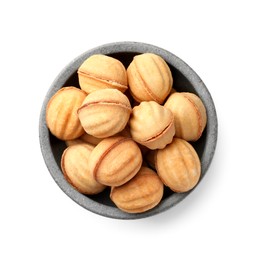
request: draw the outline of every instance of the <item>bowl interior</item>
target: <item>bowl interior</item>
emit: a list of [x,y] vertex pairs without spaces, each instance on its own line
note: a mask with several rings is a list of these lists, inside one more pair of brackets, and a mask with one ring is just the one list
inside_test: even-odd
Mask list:
[[105,54],[120,60],[127,69],[134,56],[146,52],[152,52],[157,54],[164,58],[168,65],[173,75],[173,86],[176,91],[183,92],[183,91],[195,93],[202,99],[207,111],[207,124],[199,140],[191,143],[195,149],[201,161],[201,180],[204,176],[209,166],[214,154],[217,138],[217,118],[214,104],[209,92],[204,84],[195,72],[185,63],[173,54],[154,46],[142,43],[128,42],[124,43],[117,43],[98,47],[83,54],[69,64],[57,77],[53,83],[44,101],[40,118],[40,141],[42,153],[46,164],[52,176],[60,188],[73,200],[83,207],[95,213],[108,217],[120,219],[136,219],[154,215],[162,212],[178,203],[188,195],[191,191],[184,193],[173,193],[170,189],[165,187],[163,197],[158,206],[146,212],[137,214],[131,214],[120,211],[109,198],[110,188],[106,188],[103,192],[97,195],[89,196],[84,195],[78,192],[66,182],[62,173],[60,164],[62,153],[66,147],[65,142],[59,140],[49,132],[45,122],[46,108],[48,102],[52,95],[59,89],[66,86],[74,86],[80,88],[78,80],[77,70],[84,60],[88,57],[94,54],[99,53]]
[[[191,92],[197,94],[197,93],[192,85],[184,75],[180,71],[168,64],[171,70],[173,76],[174,82],[173,84],[175,89],[178,91],[184,91]],[[60,164],[61,158],[63,152],[66,147],[65,142],[59,140],[49,132],[50,143],[53,154],[57,165],[61,168]],[[130,63],[135,55],[140,54],[135,52],[130,53],[126,52],[122,52],[118,53],[115,53],[108,55],[115,58],[121,61],[124,65],[127,68]],[[97,202],[114,207],[115,207],[114,203],[110,200],[109,195],[109,189],[106,189],[105,191],[99,194],[88,197]],[[198,141],[192,143],[200,158],[202,158],[207,132],[206,127],[201,137]],[[63,87],[68,86],[74,86],[80,88],[78,80],[78,76],[76,71],[68,78]],[[173,194],[174,192],[167,188],[166,187],[162,201]]]

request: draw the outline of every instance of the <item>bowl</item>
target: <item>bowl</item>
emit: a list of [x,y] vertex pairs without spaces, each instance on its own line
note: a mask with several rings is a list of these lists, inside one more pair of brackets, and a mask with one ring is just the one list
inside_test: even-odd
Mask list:
[[[156,46],[150,44],[138,42],[116,42],[107,44],[97,47],[85,52],[70,62],[60,73],[55,79],[45,97],[42,107],[39,123],[39,136],[41,149],[44,160],[49,171],[54,180],[64,193],[74,201],[86,209],[102,216],[118,219],[136,219],[153,216],[175,206],[190,194],[197,187],[207,171],[213,158],[217,141],[217,116],[213,100],[208,90],[203,82],[193,69],[175,55],[168,51]],[[192,144],[197,152],[201,162],[201,177],[197,186],[189,192],[183,193],[175,193],[165,187],[163,198],[159,204],[154,208],[143,213],[130,214],[122,211],[116,207],[109,197],[109,189],[105,189],[105,191],[97,195],[87,196],[80,193],[71,186],[65,179],[61,170],[60,163],[62,153],[66,146],[64,142],[58,139],[51,134],[47,127],[45,118],[46,114],[46,106],[51,97],[61,88],[65,86],[74,86],[79,88],[77,70],[84,60],[94,54],[104,54],[119,59],[127,68],[135,55],[148,52],[158,54],[167,62],[171,70],[174,80],[173,87],[180,92],[185,91],[194,93],[200,97],[206,107],[207,115],[207,125],[200,139]]]

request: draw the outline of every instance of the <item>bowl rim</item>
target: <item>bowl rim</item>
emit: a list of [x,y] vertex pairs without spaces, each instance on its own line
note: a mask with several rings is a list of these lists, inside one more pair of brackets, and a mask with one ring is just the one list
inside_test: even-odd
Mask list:
[[[61,70],[51,85],[44,99],[40,113],[39,124],[39,136],[41,151],[46,165],[53,179],[65,194],[78,204],[88,210],[99,215],[111,218],[120,219],[138,219],[155,215],[163,212],[176,205],[190,194],[199,184],[202,179],[205,175],[211,163],[216,149],[218,130],[218,123],[215,105],[210,93],[204,83],[194,70],[186,63],[174,54],[160,47],[147,43],[132,41],[123,41],[104,44],[91,49],[83,53],[74,59]],[[190,191],[185,193],[175,193],[161,201],[155,208],[143,213],[136,213],[132,214],[124,212],[115,207],[101,204],[80,193],[71,186],[65,179],[61,170],[55,160],[52,151],[49,136],[49,132],[45,120],[47,104],[49,100],[65,83],[77,70],[84,60],[95,54],[100,54],[108,55],[121,52],[138,53],[154,53],[161,56],[165,61],[185,76],[190,82],[200,98],[201,98],[206,108],[207,116],[207,128],[208,134],[201,162],[202,174],[201,178],[197,186]]]

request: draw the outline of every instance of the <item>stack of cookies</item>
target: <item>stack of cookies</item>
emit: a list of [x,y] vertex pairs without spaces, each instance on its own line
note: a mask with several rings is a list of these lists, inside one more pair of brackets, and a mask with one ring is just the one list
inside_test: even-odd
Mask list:
[[152,53],[145,53],[135,56],[127,68],[119,60],[109,56],[100,54],[93,55],[86,59],[78,69],[78,80],[80,88],[72,86],[65,86],[55,93],[48,103],[46,113],[46,123],[51,133],[59,139],[66,142],[67,147],[64,151],[61,160],[61,168],[65,179],[78,191],[83,194],[90,195],[101,193],[105,189],[110,189],[110,198],[120,210],[130,213],[140,213],[151,209],[158,205],[163,197],[164,186],[168,187],[174,192],[186,192],[194,188],[200,179],[201,167],[199,158],[191,143],[197,141],[201,136],[206,126],[207,119],[205,106],[196,94],[185,92],[177,92],[173,86],[173,75],[168,65],[162,57]]

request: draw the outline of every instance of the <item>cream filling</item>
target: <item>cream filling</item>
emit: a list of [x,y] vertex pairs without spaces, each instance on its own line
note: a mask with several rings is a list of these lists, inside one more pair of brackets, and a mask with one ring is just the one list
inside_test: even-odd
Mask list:
[[114,101],[105,101],[100,100],[98,101],[94,101],[83,104],[78,110],[78,112],[82,109],[88,106],[99,104],[97,105],[114,105],[119,106],[128,110],[131,111],[131,107],[129,105]]
[[91,78],[95,80],[111,84],[112,85],[118,86],[118,87],[126,89],[128,88],[127,85],[125,85],[121,83],[110,79],[100,78],[84,72],[80,71],[78,71],[78,74],[83,75],[83,76]]
[[158,138],[164,134],[171,126],[173,123],[173,121],[160,132],[154,136],[152,136],[152,137],[142,141],[140,142],[144,143],[152,141]]

